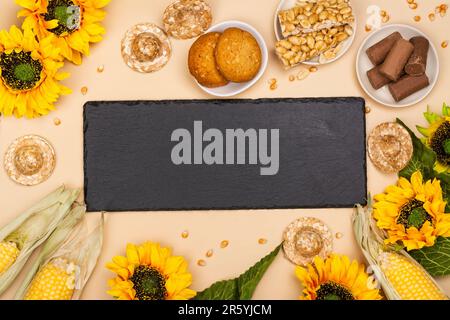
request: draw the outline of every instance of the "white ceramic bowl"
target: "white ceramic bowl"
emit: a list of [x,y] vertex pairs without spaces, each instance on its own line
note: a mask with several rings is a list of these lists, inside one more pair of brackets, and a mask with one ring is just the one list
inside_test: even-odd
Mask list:
[[[391,107],[406,107],[416,104],[425,99],[432,90],[436,83],[439,75],[439,58],[435,47],[429,37],[417,29],[408,25],[395,24],[385,26],[370,34],[362,44],[357,54],[356,69],[358,79],[365,92],[374,100],[383,105]],[[415,36],[422,36],[429,40],[430,44],[426,73],[429,78],[430,84],[429,86],[398,102],[396,102],[389,91],[388,86],[375,90],[371,85],[367,76],[367,71],[373,68],[373,66],[366,54],[366,50],[373,45],[391,34],[397,30],[405,39],[409,39]]]
[[[337,60],[343,56],[350,48],[354,41],[356,34],[357,26],[356,15],[355,20],[351,25],[353,28],[353,35],[343,42],[341,50],[337,53],[336,57],[332,59],[326,60],[326,62],[320,63],[319,61],[319,57],[314,58],[310,60],[302,62],[302,64],[314,66],[322,65],[331,63]],[[281,0],[276,10],[274,20],[274,29],[276,38],[278,41],[284,38],[282,34],[281,28],[278,17],[278,13],[283,10],[287,10],[295,6],[298,0]]]
[[219,97],[229,97],[237,95],[245,91],[251,87],[261,78],[265,71],[267,67],[268,63],[268,53],[267,46],[264,39],[258,31],[253,27],[246,23],[238,21],[225,21],[211,27],[207,32],[222,32],[231,27],[239,28],[246,31],[250,33],[254,36],[258,43],[261,50],[262,57],[262,61],[260,69],[256,76],[250,81],[242,83],[237,83],[231,82],[225,86],[214,88],[208,88],[201,85],[197,82],[198,86],[204,91],[211,95]]

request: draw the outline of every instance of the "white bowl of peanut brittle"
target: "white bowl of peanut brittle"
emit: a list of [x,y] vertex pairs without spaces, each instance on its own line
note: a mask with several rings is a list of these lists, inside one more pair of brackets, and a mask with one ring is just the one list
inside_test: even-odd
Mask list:
[[294,67],[299,64],[313,65],[317,66],[334,62],[343,56],[350,48],[355,38],[356,24],[356,16],[354,15],[350,0],[281,0],[275,14],[274,25],[275,35],[277,40],[276,45],[276,53],[286,68]]

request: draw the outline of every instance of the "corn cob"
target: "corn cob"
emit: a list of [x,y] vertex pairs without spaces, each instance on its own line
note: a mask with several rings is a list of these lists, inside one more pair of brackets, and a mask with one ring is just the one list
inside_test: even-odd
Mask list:
[[76,271],[76,267],[73,263],[69,262],[66,259],[58,258],[46,264],[37,274],[31,283],[30,287],[23,300],[71,300],[75,289]]
[[79,190],[68,190],[63,186],[47,196],[34,206],[0,229],[0,294],[5,291],[17,276],[34,250],[46,240],[69,211],[73,203],[79,195]]
[[411,257],[404,251],[396,251],[393,249],[385,246],[382,236],[373,221],[370,204],[369,209],[365,210],[358,204],[353,220],[354,231],[356,239],[359,244],[377,279],[381,285],[387,298],[391,300],[448,300],[448,298],[430,275]]
[[20,251],[15,242],[7,242],[5,241],[0,243],[0,274],[1,274],[10,268],[14,263],[19,255]]
[[447,300],[447,297],[441,292],[439,288],[426,272],[425,270],[409,260],[404,256],[400,254],[389,252],[382,252],[379,259],[381,268],[389,282],[393,285],[402,300]]
[[83,288],[92,272],[96,264],[102,246],[103,230],[103,214],[99,225],[91,234],[87,236],[87,227],[85,219],[86,208],[82,206],[77,206],[67,215],[44,245],[35,262],[16,293],[15,299],[34,300],[74,300],[79,298]]

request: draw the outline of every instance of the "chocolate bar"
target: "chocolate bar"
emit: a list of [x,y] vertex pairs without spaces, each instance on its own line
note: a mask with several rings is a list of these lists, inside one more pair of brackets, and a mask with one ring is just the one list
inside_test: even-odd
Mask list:
[[410,42],[414,45],[414,50],[405,67],[406,73],[412,76],[419,76],[424,74],[426,70],[427,62],[429,47],[429,41],[425,38],[421,36],[410,38]]
[[417,77],[406,75],[398,81],[394,83],[389,84],[389,89],[392,95],[396,102],[398,102],[406,98],[429,85],[429,80],[425,73],[422,75]]
[[398,40],[394,45],[381,66],[379,70],[382,75],[393,81],[397,81],[400,77],[403,71],[405,66],[414,50],[414,46],[408,41],[402,38]]
[[395,32],[390,35],[369,48],[366,52],[367,55],[370,60],[375,66],[383,63],[388,54],[394,45],[398,40],[403,38],[399,32]]
[[368,79],[371,84],[373,88],[377,90],[390,83],[391,81],[380,73],[379,70],[379,66],[376,66],[367,72]]

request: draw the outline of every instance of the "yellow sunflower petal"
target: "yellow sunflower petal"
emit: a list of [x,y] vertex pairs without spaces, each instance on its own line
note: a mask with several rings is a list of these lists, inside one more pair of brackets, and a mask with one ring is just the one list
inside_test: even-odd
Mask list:
[[295,274],[299,280],[303,283],[307,283],[311,282],[311,278],[309,272],[308,274],[308,270],[302,267],[298,266],[295,269]]
[[115,273],[123,279],[128,279],[130,274],[128,268],[119,266],[117,264],[113,263],[108,263],[107,265],[106,263],[106,268],[111,271]]
[[420,171],[417,171],[413,173],[411,177],[411,183],[414,190],[416,194],[419,194],[424,192],[423,179],[422,175]]
[[109,4],[111,0],[87,0],[86,2],[88,3],[90,7],[97,8],[102,8]]
[[189,300],[196,296],[197,292],[191,289],[183,289],[178,293],[169,298],[171,299],[169,300]]
[[171,274],[180,272],[181,273],[186,272],[187,268],[187,263],[183,257],[177,256],[171,256],[167,258],[166,263],[164,270],[166,275],[170,275]]
[[436,161],[434,166],[434,170],[438,172],[439,173],[447,172],[449,169],[449,167],[448,166],[437,161]]
[[129,281],[123,281],[119,279],[114,279],[114,280],[107,281],[111,288],[111,290],[107,291],[108,294],[120,300],[134,300],[135,298],[135,291],[133,288],[133,284]]
[[166,288],[168,293],[168,297],[172,297],[176,295],[184,289],[189,287],[192,283],[192,278],[191,274],[187,273],[182,273],[184,274],[175,274],[170,276],[166,281]]
[[10,27],[9,35],[10,35],[11,40],[15,42],[18,47],[22,42],[23,38],[23,34],[22,31],[16,26],[14,25]]
[[23,7],[27,9],[31,9],[34,8],[35,4],[36,4],[36,0],[15,0],[16,4]]
[[165,262],[170,252],[167,248],[161,248],[159,244],[153,244],[151,247],[151,262],[154,267],[161,270],[165,265]]
[[131,243],[127,245],[126,252],[127,259],[129,264],[137,265],[141,264],[140,263],[139,253],[137,248],[133,243],[132,245]]

